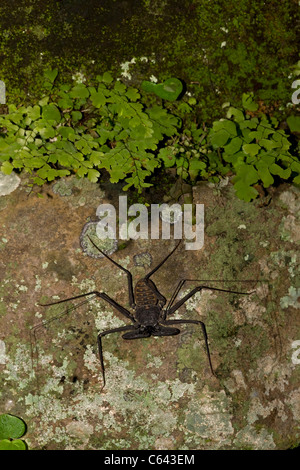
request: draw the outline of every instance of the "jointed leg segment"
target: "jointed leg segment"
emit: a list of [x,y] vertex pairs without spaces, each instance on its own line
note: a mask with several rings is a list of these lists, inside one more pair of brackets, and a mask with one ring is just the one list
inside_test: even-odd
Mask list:
[[209,348],[208,342],[208,338],[205,325],[202,321],[198,320],[166,320],[167,317],[172,314],[177,310],[188,300],[195,294],[200,291],[204,289],[239,294],[250,294],[245,292],[240,292],[224,289],[214,287],[204,286],[198,286],[193,289],[186,295],[181,299],[173,305],[175,299],[183,285],[188,279],[182,279],[178,284],[174,292],[171,297],[166,309],[164,310],[163,317],[161,324],[165,325],[186,324],[196,324],[201,325],[205,343],[206,350],[208,358],[211,371],[214,376],[215,374],[212,365]]
[[133,289],[132,274],[125,268],[119,264],[111,258],[103,251],[96,245],[90,237],[88,237],[90,241],[97,250],[115,265],[126,273],[128,282],[128,287],[129,303],[131,308],[135,308],[134,294]]
[[102,347],[102,343],[101,339],[102,337],[111,333],[119,332],[124,331],[130,330],[134,330],[136,328],[132,325],[127,325],[129,326],[125,326],[107,330],[99,334],[97,338],[99,356],[100,360],[102,374],[103,384],[101,391],[105,386],[105,371],[103,357]]
[[179,320],[176,319],[172,320],[166,320],[162,322],[160,322],[164,325],[188,324],[194,324],[201,325],[203,334],[204,337],[206,350],[209,362],[211,372],[215,377],[215,374],[212,365],[211,359],[208,342],[208,338],[205,325],[202,321],[198,320],[188,320],[190,319],[184,320]]
[[[195,294],[200,291],[204,289],[212,290],[215,291],[232,293],[239,294],[249,295],[249,293],[243,292],[234,291],[230,290],[213,287],[205,286],[198,286],[193,289],[186,295],[181,299],[172,307],[170,307],[170,302],[165,312],[164,320],[167,316],[171,315],[177,310],[190,298]],[[185,281],[186,280],[182,280],[178,285],[175,292],[177,296],[177,294]],[[174,293],[172,297],[172,303],[173,303],[175,299],[174,295],[175,293]]]
[[87,293],[78,295],[73,297],[46,304],[40,304],[43,306],[49,306],[61,303],[68,301],[74,300],[85,297],[89,295],[94,295],[106,301],[122,314],[128,318],[132,321],[135,322],[135,320],[128,310],[119,304],[105,293],[96,291],[92,291]]

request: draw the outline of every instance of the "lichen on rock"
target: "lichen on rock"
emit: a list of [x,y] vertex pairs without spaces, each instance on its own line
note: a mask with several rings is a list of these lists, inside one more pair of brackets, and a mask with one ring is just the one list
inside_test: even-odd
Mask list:
[[21,182],[21,180],[15,172],[13,172],[9,175],[4,174],[0,170],[0,196],[5,196],[11,193],[17,189]]

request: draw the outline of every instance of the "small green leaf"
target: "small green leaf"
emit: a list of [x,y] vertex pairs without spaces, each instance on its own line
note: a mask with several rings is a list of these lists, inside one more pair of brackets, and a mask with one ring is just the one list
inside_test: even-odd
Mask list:
[[259,121],[258,122],[258,118],[254,118],[250,119],[246,119],[242,121],[239,122],[239,125],[240,129],[256,129]]
[[79,150],[85,155],[87,155],[91,153],[91,148],[89,144],[85,138],[81,138],[75,142],[75,147]]
[[292,133],[293,132],[300,132],[300,116],[289,116],[287,119],[287,123]]
[[130,127],[134,128],[141,124],[141,120],[138,115],[134,116],[131,120],[130,118],[129,125]]
[[159,96],[170,101],[172,101],[176,100],[183,90],[183,85],[181,81],[176,78],[170,78],[165,81],[162,85],[162,90],[164,91],[159,91],[160,94],[157,96]]
[[263,133],[262,129],[256,129],[258,130],[250,131],[248,135],[249,139],[254,140],[254,139],[258,140],[262,139]]
[[295,184],[300,185],[300,174],[296,176],[293,178],[294,185]]
[[68,139],[72,138],[73,137],[75,132],[73,128],[68,126],[64,127],[60,127],[58,130],[59,134],[62,135],[63,138]]
[[192,111],[192,107],[186,102],[182,102],[178,105],[177,110],[180,111],[182,113],[187,114],[191,112]]
[[[56,157],[59,164],[65,167],[72,165],[73,161],[73,157],[69,154],[68,153],[63,151],[64,150],[57,149],[55,156]],[[48,159],[48,163],[52,162],[52,160]],[[53,163],[55,163],[54,161]]]
[[93,105],[94,106],[97,108],[99,108],[104,105],[106,104],[106,98],[102,92],[100,91],[92,93],[90,98]]
[[49,69],[45,71],[44,72],[44,76],[52,83],[54,82],[58,74],[58,69]]
[[226,116],[229,120],[233,115],[235,121],[237,122],[241,122],[245,120],[245,117],[243,112],[239,109],[232,107],[230,107],[227,112]]
[[53,127],[47,126],[49,127],[43,127],[38,129],[39,134],[45,139],[54,138],[56,133]]
[[194,97],[190,97],[188,100],[188,104],[192,106],[195,105],[196,105],[197,101]]
[[27,108],[27,116],[33,121],[34,121],[40,118],[40,113],[41,109],[40,106],[36,105],[32,107],[31,106]]
[[277,145],[273,140],[269,139],[260,139],[259,142],[259,144],[267,150],[272,150],[272,149],[277,147]]
[[90,169],[89,171],[88,169],[88,178],[91,182],[96,183],[100,175],[100,172],[94,169]]
[[251,200],[256,198],[258,194],[258,191],[254,188],[252,186],[248,186],[241,183],[236,183],[234,186],[236,193],[237,197],[240,197],[238,198],[247,202],[250,202]]
[[133,88],[129,88],[126,93],[127,98],[131,101],[136,101],[140,98],[140,94],[139,94],[137,89]]
[[258,173],[259,176],[262,181],[264,187],[267,188],[274,183],[274,180],[271,174],[270,173],[268,166],[261,161],[259,162],[257,162],[256,166]]
[[206,163],[200,160],[195,158],[195,159],[190,160],[189,165],[189,174],[192,180],[196,179],[199,174],[201,171],[206,169]]
[[296,172],[300,173],[300,162],[298,161],[293,161],[291,165],[291,169]]
[[48,96],[46,96],[42,98],[38,103],[41,107],[46,106],[44,105],[48,104],[50,97]]
[[141,89],[149,93],[155,93],[156,88],[157,84],[153,82],[147,81],[143,81],[141,84]]
[[4,153],[8,151],[10,147],[7,143],[6,143],[4,138],[0,138],[0,153],[4,152]]
[[239,198],[248,202],[252,199],[256,198],[258,194],[257,190],[250,185],[252,185],[257,183],[259,179],[258,173],[252,165],[242,164],[236,167],[236,176],[233,178],[234,186],[236,193]]
[[251,155],[249,156],[254,156],[258,154],[259,150],[261,149],[260,145],[256,144],[252,144],[250,143],[248,144],[244,144],[242,148],[245,153]]
[[90,94],[88,88],[83,83],[79,83],[73,87],[69,93],[69,95],[71,98],[75,98],[79,99],[88,98]]
[[221,120],[213,122],[213,131],[218,132],[216,131],[225,130],[232,136],[236,136],[237,134],[237,129],[236,125],[233,121],[225,119],[221,119]]
[[270,172],[274,175],[278,175],[281,178],[286,179],[290,177],[291,173],[291,168],[288,168],[284,169],[275,163],[272,163],[269,168]]
[[11,441],[12,440],[5,439],[4,440],[0,440],[0,450],[26,450],[27,448],[26,443],[22,440],[19,439]]
[[242,146],[243,141],[242,140],[240,137],[234,137],[225,147],[224,145],[224,150],[226,153],[227,154],[234,154],[240,150]]
[[4,161],[1,167],[1,170],[4,174],[9,175],[11,174],[14,168],[14,166],[8,161]]
[[3,414],[1,415],[0,416],[0,439],[14,438],[18,438],[23,436],[26,430],[26,425],[23,420],[15,416],[8,414]]
[[88,170],[89,169],[83,166],[82,165],[79,169],[78,167],[77,174],[79,177],[83,177],[87,174]]
[[41,186],[45,183],[45,180],[38,177],[34,177],[33,182],[33,183],[38,185]]
[[224,129],[220,129],[220,130],[216,132],[212,132],[210,135],[210,140],[212,145],[217,148],[220,147],[224,147],[225,145],[228,141],[230,137],[230,134]]
[[126,86],[122,83],[120,81],[116,81],[115,85],[114,86],[114,90],[120,94],[124,94],[126,90]]
[[190,160],[189,165],[190,170],[197,170],[204,169],[206,167],[206,163],[198,159],[194,158],[195,159]]
[[105,83],[109,83],[108,84],[112,82],[113,81],[113,77],[112,76],[109,72],[105,72],[102,77],[102,81]]
[[71,116],[72,114],[72,120],[75,122],[77,122],[81,120],[82,118],[82,113],[79,111],[72,111]]
[[68,170],[58,170],[57,172],[57,176],[62,177],[64,177],[70,175],[70,171]]
[[96,166],[100,164],[101,160],[101,159],[104,155],[104,153],[102,152],[96,151],[92,151],[92,152],[89,157],[90,161]]
[[49,181],[51,181],[57,177],[57,170],[51,168],[50,165],[46,164],[45,165],[37,170],[37,175],[42,179],[46,179]]
[[73,108],[73,102],[71,98],[67,95],[64,96],[57,101],[58,105],[62,110],[71,109]]
[[172,101],[176,100],[183,90],[183,84],[179,79],[175,78],[171,78],[160,84],[158,84],[148,81],[143,81],[141,85],[142,89],[148,92],[154,92],[158,96],[163,99],[167,100]]
[[163,161],[166,168],[172,167],[175,163],[176,159],[174,153],[174,149],[171,147],[165,147],[160,150],[158,155]]
[[251,111],[256,111],[258,108],[258,104],[253,101],[253,92],[249,93],[243,93],[242,98],[242,104],[244,108],[245,109]]
[[52,104],[47,104],[42,107],[42,115],[43,119],[48,120],[46,121],[50,120],[57,121],[55,122],[59,123],[61,119],[61,115],[59,110],[56,105]]

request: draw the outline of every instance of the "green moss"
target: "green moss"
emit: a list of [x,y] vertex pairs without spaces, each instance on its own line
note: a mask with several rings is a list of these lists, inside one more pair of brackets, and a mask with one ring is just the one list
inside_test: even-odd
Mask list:
[[192,93],[198,98],[204,120],[211,119],[224,101],[235,99],[239,103],[241,90],[248,91],[254,88],[263,90],[262,98],[266,100],[290,100],[290,83],[287,77],[289,69],[297,60],[297,49],[296,32],[294,27],[296,14],[293,2],[279,1],[264,6],[259,0],[250,3],[246,0],[237,3],[232,0],[226,2],[216,1],[204,5],[203,1],[187,2],[168,0],[161,5],[136,1],[120,5],[116,2],[105,2],[89,1],[83,10],[78,2],[59,4],[53,0],[38,1],[26,11],[20,6],[11,7],[8,1],[4,0],[1,5],[2,34],[0,48],[2,55],[1,78],[7,82],[9,100],[13,97],[39,96],[41,71],[50,66],[58,66],[71,76],[78,70],[94,73],[113,66],[120,71],[120,63],[130,60],[134,57],[147,57],[148,61],[141,61],[135,73],[136,79],[154,74],[161,80],[174,76],[184,79]]
[[4,316],[7,312],[6,305],[4,302],[0,301],[0,316]]

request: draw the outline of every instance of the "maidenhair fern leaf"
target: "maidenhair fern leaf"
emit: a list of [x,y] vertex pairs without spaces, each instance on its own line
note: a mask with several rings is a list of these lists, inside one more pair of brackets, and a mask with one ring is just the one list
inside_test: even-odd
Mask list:
[[[258,194],[253,185],[259,183],[266,187],[273,184],[274,176],[285,179],[289,178],[299,185],[300,164],[296,156],[291,154],[291,144],[287,132],[279,128],[278,120],[262,115],[253,117],[243,110],[254,111],[258,108],[251,93],[245,93],[242,98],[243,109],[229,107],[226,118],[215,121],[209,130],[204,124],[193,122],[181,130],[182,122],[176,114],[190,113],[197,101],[192,97],[178,105],[173,103],[174,114],[161,105],[146,106],[137,88],[128,87],[119,80],[114,81],[110,71],[98,76],[92,87],[83,83],[55,85],[57,71],[46,71],[47,86],[51,93],[32,107],[9,105],[8,114],[0,115],[0,158],[1,170],[9,175],[14,169],[27,171],[38,185],[75,172],[80,177],[87,177],[93,182],[99,178],[101,169],[108,170],[112,182],[126,181],[125,190],[132,186],[139,191],[151,184],[147,180],[159,166],[176,167],[177,175],[193,181],[198,178],[216,182],[220,176],[225,175],[230,171],[236,174],[233,181],[238,197],[247,201],[255,198]],[[179,80],[171,78],[160,84],[143,82],[142,88],[155,93],[164,99],[176,100],[182,92],[182,84]],[[287,121],[292,132],[299,132],[299,118],[290,116]]]

